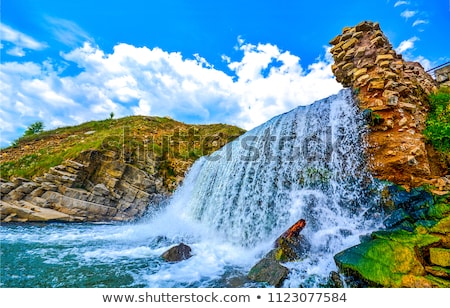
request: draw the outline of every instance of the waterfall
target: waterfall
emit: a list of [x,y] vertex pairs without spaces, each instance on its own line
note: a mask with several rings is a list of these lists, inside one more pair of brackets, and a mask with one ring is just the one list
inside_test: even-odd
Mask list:
[[[205,287],[262,286],[255,282],[248,282],[245,278],[250,268],[272,249],[276,238],[300,218],[307,221],[301,235],[310,243],[304,259],[283,264],[289,268],[290,275],[284,282],[283,287],[318,287],[326,285],[330,271],[336,270],[333,255],[359,242],[359,237],[377,228],[374,209],[377,202],[371,176],[367,171],[364,155],[365,124],[349,90],[343,90],[336,95],[278,116],[241,136],[218,151],[195,162],[167,205],[143,220],[128,224],[85,224],[11,225],[0,228],[2,243],[2,259],[1,286],[82,287]],[[162,261],[161,254],[182,241],[192,248],[192,257],[182,262],[172,263]]]
[[349,90],[341,90],[338,94],[316,102],[308,106],[301,106],[289,112],[277,116],[260,126],[248,132],[211,155],[200,159],[194,164],[185,178],[185,182],[174,195],[172,203],[181,203],[186,214],[233,243],[245,247],[251,247],[268,240],[272,240],[301,217],[307,220],[306,233],[317,249],[329,249],[330,245],[339,245],[358,230],[365,229],[368,222],[364,215],[375,203],[367,190],[372,179],[367,171],[364,156],[364,141],[365,124]]

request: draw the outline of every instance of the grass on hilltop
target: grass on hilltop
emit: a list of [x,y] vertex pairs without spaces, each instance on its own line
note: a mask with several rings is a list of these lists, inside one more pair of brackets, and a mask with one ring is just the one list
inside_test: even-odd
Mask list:
[[[245,132],[245,131],[237,127],[223,124],[199,125],[190,125],[165,117],[130,116],[118,119],[111,118],[100,121],[93,121],[74,126],[63,127],[24,136],[15,141],[13,145],[1,150],[0,165],[1,178],[7,179],[12,176],[30,178],[44,174],[52,167],[61,164],[64,160],[76,158],[82,152],[88,150],[115,151],[128,163],[134,164],[145,170],[148,160],[159,163],[159,167],[171,169],[175,163],[182,162],[191,163],[196,159],[203,155],[209,154]],[[179,172],[172,170],[162,170],[166,174],[176,176]]]

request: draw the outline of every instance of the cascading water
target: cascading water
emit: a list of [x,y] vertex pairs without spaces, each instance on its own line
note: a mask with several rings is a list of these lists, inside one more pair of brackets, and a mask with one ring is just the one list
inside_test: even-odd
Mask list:
[[364,127],[361,116],[352,100],[350,90],[344,90],[337,95],[308,106],[298,108],[274,118],[244,135],[218,152],[197,162],[193,169],[200,167],[199,171],[194,172],[195,180],[190,180],[189,194],[178,194],[188,202],[186,206],[194,217],[223,234],[232,242],[246,246],[251,246],[263,240],[274,236],[300,218],[305,218],[313,231],[318,232],[325,224],[338,224],[338,217],[346,217],[354,221],[370,204],[366,189],[370,176],[366,171],[363,157],[364,149],[362,138]]
[[[284,287],[319,286],[326,283],[330,271],[335,270],[333,256],[338,252],[358,243],[360,235],[370,232],[377,225],[371,214],[376,202],[376,194],[370,194],[372,180],[365,168],[363,135],[364,122],[353,101],[349,90],[343,90],[336,95],[278,116],[238,138],[210,156],[199,159],[191,168],[182,185],[175,193],[166,207],[151,217],[137,223],[104,225],[84,224],[23,225],[1,226],[2,250],[2,265],[0,287],[143,287],[204,287],[259,286],[243,279],[254,264],[270,250],[276,237],[302,217],[308,223],[302,234],[312,244],[304,260],[285,264],[290,270],[290,277],[284,282]],[[170,247],[181,242],[188,244],[192,249],[193,258],[174,264],[161,261],[160,255]]]
[[178,212],[199,223],[207,229],[205,233],[212,233],[235,246],[250,248],[262,246],[267,249],[281,233],[302,217],[307,221],[307,227],[301,232],[312,243],[309,255],[305,260],[289,264],[291,268],[291,278],[285,286],[297,286],[309,278],[314,286],[327,280],[324,274],[334,269],[333,255],[342,250],[357,243],[360,235],[368,232],[375,223],[369,216],[377,202],[369,190],[374,187],[364,159],[364,121],[352,98],[350,90],[343,90],[338,94],[305,107],[300,107],[281,115],[250,131],[212,155],[198,160],[187,175],[184,184],[173,196],[172,203]]

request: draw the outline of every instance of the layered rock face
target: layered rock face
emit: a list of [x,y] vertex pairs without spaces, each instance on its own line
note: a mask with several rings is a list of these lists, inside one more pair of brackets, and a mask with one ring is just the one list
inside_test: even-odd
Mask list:
[[153,177],[147,173],[134,166],[115,159],[113,154],[109,155],[98,151],[86,151],[81,154],[76,161],[68,160],[58,166],[53,167],[41,177],[37,177],[33,181],[21,178],[15,178],[9,182],[1,182],[1,189],[2,199],[0,203],[1,222],[52,221],[126,221],[141,217],[151,204],[157,204],[168,195],[167,189],[163,187],[163,179]]
[[435,157],[435,153],[425,142],[422,132],[425,127],[425,122],[428,110],[427,96],[437,88],[435,82],[419,63],[404,61],[401,55],[397,54],[377,23],[365,21],[353,27],[345,27],[342,33],[329,42],[333,46],[331,50],[335,63],[332,68],[337,80],[345,87],[351,87],[358,99],[360,108],[365,111],[371,123],[371,128],[368,137],[368,151],[372,172],[378,178],[396,183],[408,188],[418,186],[445,175],[446,170]]

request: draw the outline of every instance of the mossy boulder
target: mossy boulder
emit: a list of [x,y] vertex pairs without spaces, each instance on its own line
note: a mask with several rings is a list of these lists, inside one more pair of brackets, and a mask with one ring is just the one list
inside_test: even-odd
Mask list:
[[450,249],[440,248],[431,248],[430,251],[430,260],[432,264],[437,265],[443,267],[450,267]]
[[408,232],[404,230],[378,232],[372,233],[372,240],[360,244],[350,248],[340,253],[335,256],[335,261],[341,272],[347,275],[358,277],[373,286],[382,287],[441,287],[445,284],[438,279],[430,279],[423,264],[428,257],[428,253],[430,246],[439,245],[441,238],[427,233],[427,229],[423,228],[416,228],[415,232]]

